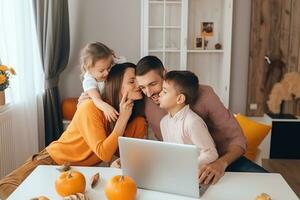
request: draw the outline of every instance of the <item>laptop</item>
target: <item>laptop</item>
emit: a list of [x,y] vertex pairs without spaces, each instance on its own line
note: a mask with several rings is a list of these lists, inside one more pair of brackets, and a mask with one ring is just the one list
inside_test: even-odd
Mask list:
[[123,137],[119,137],[119,145],[121,165],[124,175],[127,175],[133,178],[139,188],[187,196],[192,197],[199,198],[208,187],[200,187],[198,181],[198,152],[196,146],[192,145],[179,144],[156,141]]

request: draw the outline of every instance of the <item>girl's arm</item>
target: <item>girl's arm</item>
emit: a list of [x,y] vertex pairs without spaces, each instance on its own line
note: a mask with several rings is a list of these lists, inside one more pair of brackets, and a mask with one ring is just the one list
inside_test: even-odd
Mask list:
[[88,95],[90,96],[97,108],[98,108],[103,111],[106,118],[109,122],[116,121],[119,113],[110,105],[102,100],[99,90],[95,88],[96,89],[91,89],[87,91]]
[[117,120],[118,116],[118,112],[110,105],[102,100],[100,92],[98,89],[98,82],[88,73],[87,72],[84,76],[84,78],[82,84],[84,91],[87,92],[88,96],[92,99],[94,103],[97,107],[98,108],[103,111],[106,118],[109,122],[114,122]]

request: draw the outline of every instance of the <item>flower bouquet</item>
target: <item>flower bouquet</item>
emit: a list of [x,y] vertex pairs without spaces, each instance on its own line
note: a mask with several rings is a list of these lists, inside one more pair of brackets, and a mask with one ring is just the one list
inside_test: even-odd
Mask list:
[[278,83],[274,84],[274,85],[269,96],[269,100],[267,102],[268,107],[271,112],[275,114],[281,113],[282,111],[282,105],[283,101],[294,100],[300,98],[300,73],[296,72],[291,72],[285,74],[283,79]]
[[7,67],[6,65],[0,65],[0,105],[4,105],[5,103],[5,95],[4,90],[8,88],[9,86],[11,76],[16,74],[15,70],[11,67]]

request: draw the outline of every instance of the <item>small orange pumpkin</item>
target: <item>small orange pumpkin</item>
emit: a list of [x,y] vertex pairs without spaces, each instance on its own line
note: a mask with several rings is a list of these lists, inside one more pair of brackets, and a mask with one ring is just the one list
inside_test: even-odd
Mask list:
[[68,98],[64,99],[62,103],[63,119],[68,120],[72,120],[73,117],[77,109],[78,99],[79,98]]
[[75,171],[69,170],[71,171],[64,172],[63,171],[55,182],[55,187],[58,194],[64,197],[67,196],[78,193],[83,193],[85,192],[86,184],[85,178],[83,174],[77,171]]
[[136,198],[137,188],[136,184],[132,178],[128,176],[126,176],[118,175],[111,178],[106,185],[105,189],[105,193],[108,200],[125,200],[123,199],[129,200],[133,200]]

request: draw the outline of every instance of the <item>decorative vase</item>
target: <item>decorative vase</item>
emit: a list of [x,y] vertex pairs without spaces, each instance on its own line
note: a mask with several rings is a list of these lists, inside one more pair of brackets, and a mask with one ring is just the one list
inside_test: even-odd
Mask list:
[[273,119],[297,119],[297,117],[292,114],[278,113],[280,114],[267,113],[267,115]]
[[4,91],[0,91],[0,106],[3,105],[5,105],[5,92]]
[[284,103],[286,102],[282,101],[280,105],[280,112],[277,114],[271,113],[267,113],[267,115],[273,119],[297,119],[297,117],[295,115],[291,114],[282,113],[284,112]]

